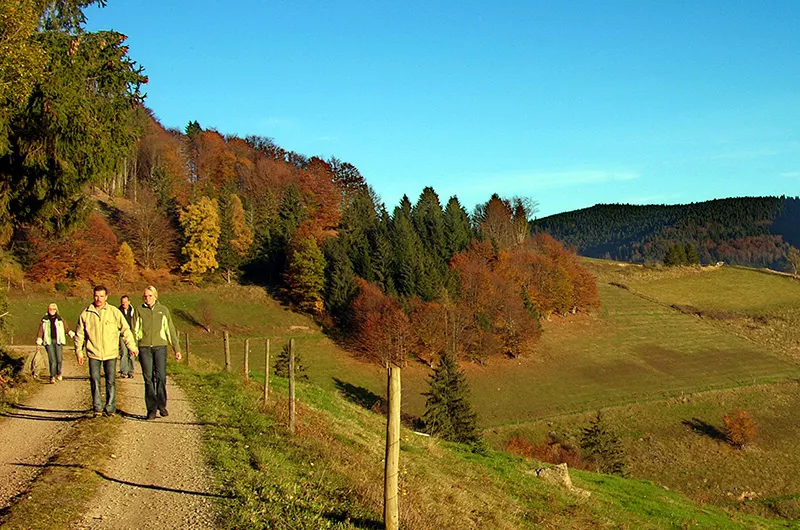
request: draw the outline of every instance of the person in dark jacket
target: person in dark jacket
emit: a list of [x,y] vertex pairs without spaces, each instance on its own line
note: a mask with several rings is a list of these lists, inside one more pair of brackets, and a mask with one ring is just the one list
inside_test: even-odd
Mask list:
[[139,314],[137,336],[139,340],[139,359],[143,374],[145,389],[145,401],[148,420],[156,419],[156,411],[163,417],[167,417],[166,366],[167,346],[171,345],[175,353],[175,359],[180,361],[182,357],[178,340],[170,312],[163,304],[157,303],[158,293],[154,286],[148,286],[143,292],[144,302],[139,310]]
[[[125,344],[121,335],[120,338],[120,369],[119,373],[121,377],[132,378],[134,373],[134,357]],[[120,300],[120,304],[119,308],[126,320],[131,330],[137,330],[138,313],[130,303],[130,299],[128,295],[123,295]]]
[[58,307],[56,303],[51,303],[48,307],[47,312],[42,319],[40,324],[36,341],[37,346],[44,346],[48,356],[50,373],[50,383],[54,383],[62,380],[63,347],[66,343],[66,337],[74,338],[75,334],[67,325],[58,312]]

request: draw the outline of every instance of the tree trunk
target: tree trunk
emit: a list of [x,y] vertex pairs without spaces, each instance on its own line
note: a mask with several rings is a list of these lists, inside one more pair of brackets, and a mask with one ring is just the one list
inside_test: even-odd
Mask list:
[[384,522],[386,530],[399,530],[398,494],[399,444],[400,434],[401,373],[400,368],[390,363],[388,369],[388,410],[386,443],[385,466],[384,497]]

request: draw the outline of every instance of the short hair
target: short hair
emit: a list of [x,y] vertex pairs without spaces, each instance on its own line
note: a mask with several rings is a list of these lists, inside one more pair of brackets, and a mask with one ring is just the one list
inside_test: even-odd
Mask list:
[[122,301],[124,299],[130,299],[129,295],[125,294],[120,297],[120,301]]
[[151,285],[149,285],[143,290],[146,291],[151,291],[156,300],[157,298],[158,300],[158,293],[157,288]]
[[48,304],[48,309],[49,311],[50,307],[54,307],[56,312],[58,312],[58,307],[56,303],[55,302]]
[[104,291],[107,295],[108,294],[108,290],[105,285],[99,284],[93,288],[93,293],[96,293],[100,291]]

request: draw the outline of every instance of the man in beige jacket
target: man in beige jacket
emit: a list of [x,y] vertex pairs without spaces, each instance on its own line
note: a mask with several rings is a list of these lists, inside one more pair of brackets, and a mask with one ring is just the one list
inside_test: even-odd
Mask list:
[[[116,413],[116,391],[115,384],[116,364],[119,353],[120,336],[132,355],[138,355],[137,343],[126,320],[119,309],[107,303],[108,292],[105,286],[97,284],[94,288],[94,303],[81,313],[75,332],[75,349],[79,364],[83,366],[86,356],[89,360],[89,369],[94,417],[101,415],[112,416]],[[105,374],[106,399],[105,406],[101,405],[100,378],[101,364]]]

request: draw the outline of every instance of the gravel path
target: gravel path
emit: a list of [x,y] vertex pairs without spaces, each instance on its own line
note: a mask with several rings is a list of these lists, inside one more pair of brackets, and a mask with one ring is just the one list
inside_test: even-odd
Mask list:
[[56,384],[49,384],[49,378],[37,382],[43,386],[24,404],[14,406],[0,423],[0,509],[6,508],[36,477],[44,465],[61,447],[63,441],[78,420],[87,417],[91,412],[88,377],[76,362],[66,362],[65,351],[64,379]]
[[[201,428],[182,390],[168,378],[168,417],[146,421],[141,373],[137,373],[133,379],[117,379],[117,400],[122,424],[112,458],[96,471],[105,479],[82,520],[72,527],[78,529],[196,529],[213,528],[212,502],[215,496],[212,490],[210,476],[204,465],[201,449]],[[77,365],[72,354],[65,353],[64,380],[55,384],[42,383],[42,388],[23,405],[16,406],[0,424],[0,509],[7,506],[35,480],[41,465],[60,450],[63,440],[77,421],[91,415],[87,369]],[[108,421],[105,417],[90,421]]]
[[201,427],[197,422],[183,391],[168,378],[167,392],[169,417],[145,421],[146,412],[143,395],[143,382],[140,372],[132,379],[117,379],[118,400],[124,421],[114,454],[101,473],[107,479],[92,506],[84,517],[83,525],[77,528],[92,529],[190,529],[213,528],[211,502],[214,496],[210,486],[211,480],[204,467],[201,450]]

